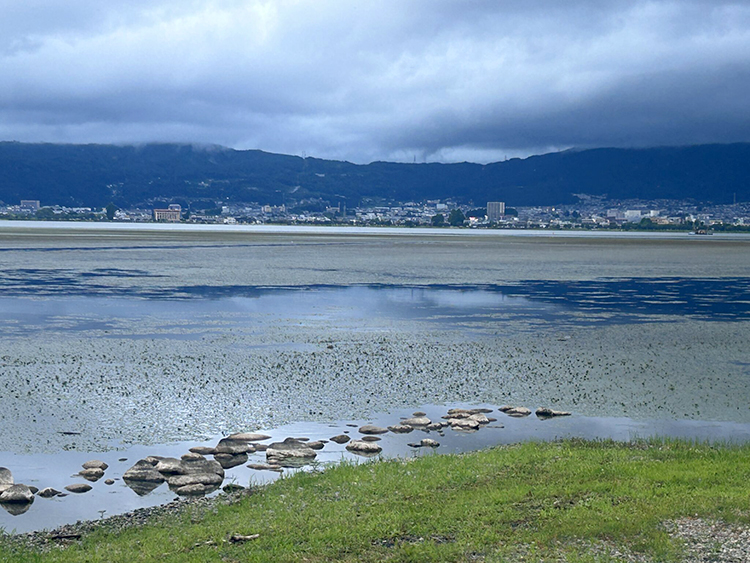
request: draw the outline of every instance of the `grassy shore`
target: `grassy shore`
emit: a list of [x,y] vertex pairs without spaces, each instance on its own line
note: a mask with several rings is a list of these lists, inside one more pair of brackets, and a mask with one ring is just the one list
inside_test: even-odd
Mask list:
[[[105,525],[64,549],[53,547],[42,552],[10,544],[7,538],[0,540],[0,561],[37,562],[226,561],[230,562],[309,561],[685,561],[687,546],[674,532],[677,521],[710,522],[736,530],[747,530],[750,520],[750,446],[710,445],[668,440],[632,443],[574,441],[554,443],[526,443],[463,455],[441,455],[357,464],[344,463],[321,472],[300,473],[258,490],[231,504],[188,508],[146,524],[117,530]],[[721,550],[719,541],[707,549]]]

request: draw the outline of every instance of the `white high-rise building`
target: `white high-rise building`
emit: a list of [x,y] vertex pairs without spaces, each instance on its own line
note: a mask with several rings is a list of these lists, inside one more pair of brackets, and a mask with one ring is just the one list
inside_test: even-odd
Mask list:
[[503,218],[505,214],[505,202],[487,202],[487,216],[489,221],[495,221]]

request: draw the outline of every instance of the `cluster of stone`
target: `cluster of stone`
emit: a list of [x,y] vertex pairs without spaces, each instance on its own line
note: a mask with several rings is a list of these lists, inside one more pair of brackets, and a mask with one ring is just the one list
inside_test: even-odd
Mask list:
[[[166,481],[171,491],[181,496],[201,496],[215,491],[222,485],[225,475],[225,470],[246,463],[249,454],[266,448],[253,442],[268,440],[270,436],[253,433],[236,433],[221,439],[215,447],[193,447],[179,459],[159,456],[152,456],[139,460],[123,474],[123,480],[137,494],[142,496],[149,493]],[[214,460],[209,460],[206,456],[213,456]]]
[[[14,482],[14,478],[11,471],[4,467],[0,467],[0,504],[9,514],[20,515],[27,511],[33,503],[36,495],[43,498],[63,497],[67,494],[50,487],[45,488],[40,490],[36,487]],[[108,466],[106,463],[96,460],[84,462],[81,472],[73,476],[79,476],[87,480],[94,482],[101,478]],[[91,486],[84,483],[74,483],[64,487],[69,493],[83,493],[91,490]],[[115,481],[107,479],[106,484],[111,484]]]
[[[137,495],[146,495],[165,482],[179,496],[202,496],[217,490],[224,482],[225,470],[249,462],[248,454],[265,451],[266,463],[251,463],[246,466],[252,469],[282,472],[284,468],[300,467],[314,462],[318,451],[324,448],[327,440],[310,441],[307,437],[289,437],[282,441],[265,444],[259,443],[272,438],[263,434],[245,432],[232,434],[222,439],[213,447],[199,446],[193,447],[179,459],[169,457],[151,456],[139,460],[123,474],[122,479]],[[366,457],[374,456],[382,453],[381,436],[388,433],[405,434],[418,430],[428,433],[434,431],[442,437],[446,428],[459,432],[474,432],[498,420],[487,416],[493,410],[485,408],[452,408],[438,421],[430,420],[424,412],[414,412],[411,416],[385,428],[369,424],[359,427],[360,438],[352,439],[346,431],[330,438],[330,442],[345,445],[349,452]],[[16,483],[10,470],[0,466],[0,505],[12,514],[22,514],[32,505],[36,496],[47,498],[64,496],[69,493],[85,493],[93,488],[89,483],[73,483],[64,487],[67,493],[49,487],[39,490],[35,487]],[[97,459],[83,464],[76,476],[94,484],[103,477],[109,465]],[[532,411],[526,407],[505,405],[497,410],[511,417],[520,418],[531,416]],[[570,412],[541,407],[534,412],[541,420],[570,415]],[[407,445],[416,448],[437,448],[441,443],[431,438],[423,438]],[[239,485],[230,484],[223,488],[230,493],[243,488]],[[105,479],[105,484],[112,485],[116,479]]]

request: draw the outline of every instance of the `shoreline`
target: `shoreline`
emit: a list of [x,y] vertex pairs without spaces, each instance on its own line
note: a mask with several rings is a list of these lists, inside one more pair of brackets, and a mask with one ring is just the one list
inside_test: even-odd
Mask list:
[[[610,440],[625,443],[662,437],[699,443],[738,446],[750,443],[750,424],[709,421],[681,420],[648,421],[618,418],[594,418],[577,415],[548,419],[535,415],[509,416],[488,405],[461,404],[454,408],[493,411],[488,422],[471,431],[447,427],[442,429],[415,427],[415,431],[401,435],[390,431],[380,435],[377,444],[383,448],[381,459],[401,459],[431,455],[461,455],[492,448],[532,442],[550,443],[561,439]],[[138,460],[151,457],[176,459],[192,450],[211,448],[222,439],[220,435],[209,441],[134,447],[103,452],[66,452],[63,459],[59,454],[31,455],[14,455],[2,462],[13,471],[16,481],[42,489],[49,486],[61,490],[69,483],[86,481],[65,477],[76,472],[86,460],[102,460],[109,465],[100,482],[92,482],[93,490],[83,494],[71,494],[63,499],[36,499],[27,512],[13,517],[0,512],[0,519],[6,530],[20,530],[13,535],[30,533],[36,530],[64,527],[77,520],[92,520],[106,513],[116,516],[172,503],[181,498],[163,484],[144,496],[134,493],[122,479],[123,473]],[[270,437],[264,444],[301,435],[310,440],[327,442],[334,435],[348,435],[353,441],[365,435],[359,430],[368,424],[384,428],[412,415],[412,409],[404,409],[366,419],[317,424],[302,422],[271,430],[259,430]],[[275,481],[281,474],[254,469],[254,464],[267,464],[263,450],[240,459],[239,465],[228,465],[222,484],[265,486]],[[367,460],[348,451],[345,446],[328,442],[308,469]],[[423,405],[418,412],[425,412],[434,421],[445,422],[446,405]],[[38,476],[28,468],[49,466],[52,462],[59,469],[54,477],[46,469]],[[436,439],[439,446],[414,448],[421,438]],[[298,470],[284,470],[285,478]],[[110,486],[103,486],[105,478],[113,480]]]
[[[750,452],[749,446],[709,446],[691,441],[659,439],[626,441],[576,440],[506,445],[468,453],[413,459],[391,459],[301,473],[266,486],[256,486],[206,499],[180,501],[97,520],[81,521],[54,529],[14,535],[0,534],[0,554],[12,554],[14,562],[49,557],[57,561],[89,560],[87,554],[106,550],[112,561],[125,561],[137,551],[144,560],[160,560],[171,552],[179,557],[194,550],[208,550],[206,558],[218,558],[217,552],[244,553],[243,561],[299,560],[298,542],[307,540],[320,559],[350,561],[349,556],[336,556],[336,550],[377,558],[407,547],[412,554],[434,550],[432,543],[409,538],[439,538],[440,549],[487,550],[476,516],[497,505],[499,522],[492,529],[506,540],[492,542],[493,549],[529,550],[526,560],[547,560],[536,549],[618,554],[614,561],[664,561],[658,554],[666,539],[673,544],[671,561],[694,561],[695,555],[712,555],[711,561],[732,562],[750,554],[748,508],[742,475],[737,475],[736,467]],[[411,514],[394,537],[389,529],[404,517],[399,511],[406,493]],[[507,527],[519,518],[533,518],[534,527]],[[304,512],[299,530],[284,523],[290,518],[296,520],[296,509]],[[350,503],[364,521],[351,528]],[[321,544],[314,538],[335,526],[335,534]],[[451,507],[445,517],[434,511],[440,506]],[[700,483],[700,487],[688,502],[687,492]],[[669,480],[676,470],[686,482]],[[585,505],[576,489],[584,486]],[[538,511],[555,509],[542,519]],[[586,471],[595,471],[577,485]],[[611,536],[612,525],[621,532]],[[660,489],[654,498],[650,487]],[[319,513],[321,522],[309,517]],[[566,523],[570,513],[574,527]],[[444,555],[435,560],[455,559]],[[610,474],[621,475],[611,482]]]
[[531,238],[659,240],[720,241],[737,241],[750,242],[750,233],[715,233],[710,236],[692,236],[690,231],[632,231],[610,230],[500,229],[409,227],[320,226],[267,224],[261,225],[187,224],[177,223],[138,223],[59,221],[14,221],[0,221],[0,235],[6,231],[14,235],[24,230],[45,232],[64,231],[131,233],[143,232],[160,233],[248,234],[263,235],[336,235],[430,237],[508,237]]

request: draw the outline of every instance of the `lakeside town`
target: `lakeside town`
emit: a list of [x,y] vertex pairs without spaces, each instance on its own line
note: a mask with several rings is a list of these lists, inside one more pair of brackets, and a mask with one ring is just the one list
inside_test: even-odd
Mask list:
[[488,202],[482,207],[460,203],[453,200],[429,200],[421,202],[362,202],[351,209],[341,202],[334,206],[327,202],[303,202],[294,206],[251,203],[218,203],[210,207],[181,203],[157,204],[153,207],[122,209],[112,204],[102,208],[44,205],[38,200],[22,200],[18,205],[0,205],[0,220],[62,220],[135,222],[179,222],[201,224],[302,224],[374,226],[491,228],[512,229],[621,229],[731,231],[750,231],[750,202],[719,205],[705,204],[691,200],[611,200],[604,197],[577,194],[578,202],[574,204],[550,206],[514,207],[504,202]]

